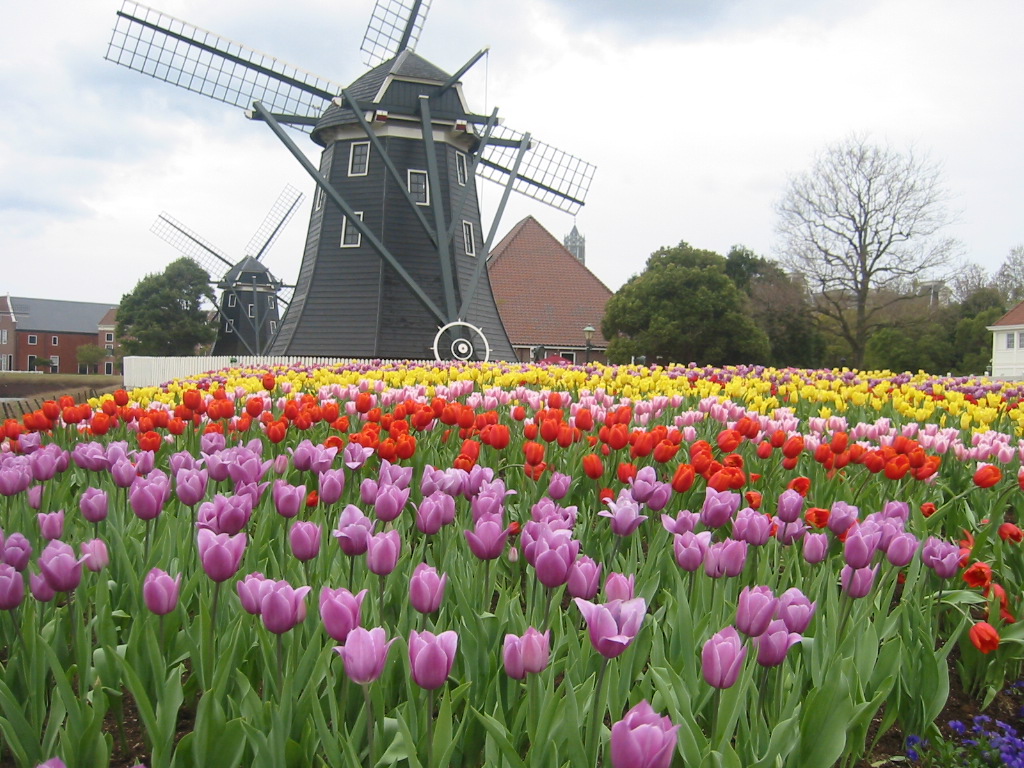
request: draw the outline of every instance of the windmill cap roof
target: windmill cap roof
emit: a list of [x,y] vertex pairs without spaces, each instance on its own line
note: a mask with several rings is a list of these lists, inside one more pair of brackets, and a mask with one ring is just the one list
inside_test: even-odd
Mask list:
[[[375,101],[386,80],[390,77],[402,80],[425,82],[432,85],[441,85],[449,79],[450,75],[408,48],[396,56],[380,64],[358,78],[346,89],[353,98],[360,102]],[[324,113],[311,132],[312,139],[322,146],[326,146],[326,142],[320,138],[320,131],[337,126],[354,124],[358,122],[352,110],[347,107],[340,107],[332,103]],[[383,108],[387,107],[386,95],[377,103]]]
[[279,283],[265,265],[252,256],[247,256],[236,264],[227,272],[217,286],[225,289],[237,283],[249,284],[255,276],[257,284],[265,285],[269,283],[274,284]]

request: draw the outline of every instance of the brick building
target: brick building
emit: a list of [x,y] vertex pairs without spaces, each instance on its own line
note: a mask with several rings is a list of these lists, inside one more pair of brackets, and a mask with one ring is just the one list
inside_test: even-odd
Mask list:
[[48,359],[52,363],[46,370],[55,373],[86,373],[77,360],[77,349],[83,345],[94,344],[106,349],[109,355],[97,366],[100,373],[113,374],[116,368],[115,359],[118,350],[115,333],[117,307],[110,304],[6,296],[0,296],[0,370],[19,371],[37,371],[37,360]]

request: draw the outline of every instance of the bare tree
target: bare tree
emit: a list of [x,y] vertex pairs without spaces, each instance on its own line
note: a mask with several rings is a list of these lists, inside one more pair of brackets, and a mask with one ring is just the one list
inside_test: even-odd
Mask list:
[[953,300],[957,303],[962,303],[970,298],[974,294],[983,289],[993,287],[994,283],[993,277],[980,265],[975,262],[963,262],[953,267],[950,285]]
[[828,320],[850,347],[853,366],[862,366],[867,340],[875,329],[891,324],[891,304],[915,296],[905,288],[937,276],[935,272],[949,264],[955,253],[954,241],[937,237],[940,230],[950,222],[938,168],[910,152],[904,153],[869,144],[863,137],[853,137],[825,149],[808,172],[793,176],[778,207],[781,261],[787,268],[802,275],[815,295],[814,311]]
[[1024,300],[1024,244],[1013,247],[995,275],[995,285],[1010,307]]

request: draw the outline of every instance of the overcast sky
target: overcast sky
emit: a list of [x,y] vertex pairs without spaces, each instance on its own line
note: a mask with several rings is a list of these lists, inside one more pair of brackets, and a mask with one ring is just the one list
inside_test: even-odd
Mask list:
[[[764,256],[775,256],[775,206],[790,175],[808,168],[822,148],[858,132],[879,144],[925,154],[941,167],[957,221],[947,232],[961,241],[965,257],[994,272],[1011,248],[1024,242],[1024,69],[1019,62],[1024,5],[1020,0],[860,0],[652,0],[646,3],[593,0],[434,0],[416,52],[452,72],[483,46],[491,51],[463,81],[471,107],[484,113],[497,106],[507,124],[596,164],[598,170],[577,224],[587,239],[587,265],[613,290],[642,269],[652,250],[682,241],[722,253],[739,243]],[[290,282],[298,270],[313,191],[310,179],[265,125],[245,120],[239,110],[103,61],[120,0],[39,0],[4,4],[0,42],[0,291],[14,295],[116,302],[145,274],[159,271],[178,254],[149,230],[164,210],[237,258],[286,183],[305,192],[304,205],[265,261],[277,275]],[[151,0],[158,9],[344,85],[366,71],[359,48],[374,0]],[[573,217],[520,197],[505,211],[500,234],[529,214],[560,239],[573,226]],[[500,188],[480,181],[485,207],[496,203]],[[294,136],[315,160],[319,149],[302,133]]]

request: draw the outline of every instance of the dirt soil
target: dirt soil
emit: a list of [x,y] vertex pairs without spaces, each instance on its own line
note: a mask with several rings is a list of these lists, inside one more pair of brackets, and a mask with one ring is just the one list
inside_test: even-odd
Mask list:
[[4,402],[2,412],[5,417],[16,416],[25,411],[37,408],[46,399],[56,399],[63,395],[73,396],[77,401],[100,394],[111,392],[123,386],[122,376],[63,374],[0,373],[0,399],[16,399],[22,402]]

